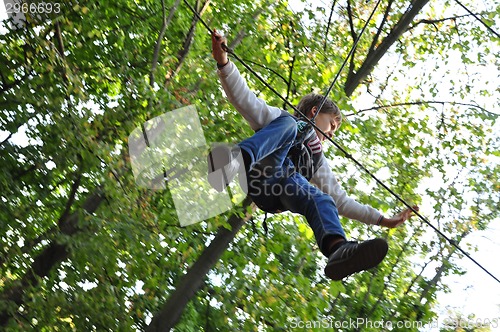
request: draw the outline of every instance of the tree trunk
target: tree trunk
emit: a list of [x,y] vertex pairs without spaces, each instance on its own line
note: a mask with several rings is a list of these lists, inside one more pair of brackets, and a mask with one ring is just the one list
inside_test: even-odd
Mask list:
[[[54,241],[47,246],[34,260],[32,264],[23,277],[13,283],[10,287],[8,285],[0,295],[0,300],[7,303],[11,302],[15,303],[18,307],[26,303],[27,299],[24,295],[27,288],[37,286],[39,282],[39,278],[43,278],[49,274],[52,268],[62,261],[66,260],[69,256],[69,252],[66,244],[61,244]],[[67,215],[65,213],[59,221],[59,225],[61,232],[67,235],[75,234],[78,230],[79,213],[75,212]],[[87,198],[84,204],[83,208],[87,213],[91,214],[95,212],[104,199],[104,195],[99,190]],[[0,326],[6,326],[15,313],[5,308],[0,312]]]
[[351,95],[364,78],[368,76],[391,46],[395,43],[406,30],[415,17],[430,0],[413,0],[408,9],[391,31],[384,39],[378,47],[369,52],[364,62],[357,72],[350,72],[346,81],[344,89],[347,96]]
[[[202,285],[204,279],[209,271],[218,261],[244,223],[250,218],[252,213],[247,213],[243,219],[234,214],[228,221],[231,226],[231,230],[221,227],[215,237],[210,244],[203,252],[197,260],[180,280],[175,290],[170,296],[167,302],[160,311],[156,313],[146,331],[150,332],[169,331],[179,320],[186,305],[196,293]],[[242,204],[245,209],[251,204],[251,200],[247,197]]]
[[[441,259],[442,263],[440,267],[436,269],[436,273],[432,279],[426,283],[426,285],[421,291],[420,301],[422,302],[426,298],[433,288],[437,286],[444,274],[451,266],[449,261],[456,251],[455,247],[451,246],[448,255],[447,255]],[[459,241],[461,240],[457,241],[457,245],[461,242]]]

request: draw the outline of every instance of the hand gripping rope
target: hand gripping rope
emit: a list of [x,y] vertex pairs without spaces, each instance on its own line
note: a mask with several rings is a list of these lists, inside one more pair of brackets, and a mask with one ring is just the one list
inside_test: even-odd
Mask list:
[[[391,189],[380,180],[362,164],[357,160],[341,146],[337,143],[319,128],[317,126],[314,121],[314,118],[310,120],[284,97],[278,92],[236,54],[227,45],[223,44],[222,46],[224,50],[239,62],[271,91],[288,105],[296,112],[302,116],[303,120],[307,122],[319,132],[338,149],[348,158],[352,160],[358,167],[366,173],[385,189],[394,197],[409,209],[425,223],[429,226],[443,238],[495,280],[500,283],[500,280],[496,277],[461,248],[457,244],[455,241],[451,239],[436,227],[430,223],[427,219],[409,204]],[[318,109],[317,115],[324,104],[328,95],[331,91],[342,70],[350,57],[368,24],[382,0],[378,0],[378,1],[355,42],[345,60],[328,89]],[[213,30],[212,30],[201,17],[197,11],[186,0],[183,1],[203,25],[211,35]]]

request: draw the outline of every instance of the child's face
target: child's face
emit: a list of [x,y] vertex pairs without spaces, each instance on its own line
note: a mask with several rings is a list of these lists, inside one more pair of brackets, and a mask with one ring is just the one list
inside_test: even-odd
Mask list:
[[[331,138],[336,130],[340,127],[340,124],[336,121],[334,113],[326,113],[320,112],[316,117],[315,122],[318,128],[322,130],[327,136]],[[320,140],[323,141],[326,139],[317,129],[316,132]],[[316,112],[317,108],[314,106],[311,112],[314,115]]]

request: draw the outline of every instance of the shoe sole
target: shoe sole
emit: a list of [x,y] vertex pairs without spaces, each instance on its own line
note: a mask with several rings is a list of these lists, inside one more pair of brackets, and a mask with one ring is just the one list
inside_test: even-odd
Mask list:
[[385,257],[388,251],[388,245],[385,240],[377,238],[360,243],[357,251],[348,259],[327,264],[324,270],[326,276],[334,280],[340,280],[354,273],[372,268],[378,265]]

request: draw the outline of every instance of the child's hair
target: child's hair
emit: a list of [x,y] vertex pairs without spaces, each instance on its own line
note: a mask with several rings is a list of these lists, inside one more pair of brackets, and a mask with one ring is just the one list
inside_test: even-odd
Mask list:
[[[320,94],[310,93],[302,98],[298,104],[297,109],[305,115],[307,116],[310,111],[315,106],[319,107],[324,97]],[[334,102],[327,98],[325,102],[320,111],[322,113],[335,114],[335,120],[340,124],[342,121],[342,116],[339,108]],[[301,117],[301,114],[298,114],[298,112],[294,112],[296,117]]]

